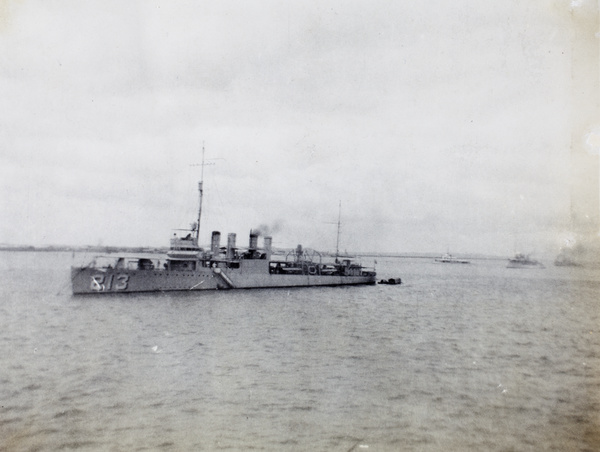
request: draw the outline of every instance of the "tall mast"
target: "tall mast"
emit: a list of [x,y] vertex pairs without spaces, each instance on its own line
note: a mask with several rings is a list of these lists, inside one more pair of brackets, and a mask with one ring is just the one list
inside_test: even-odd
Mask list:
[[337,261],[339,254],[339,242],[340,238],[341,218],[341,201],[340,199],[339,204],[338,220],[337,225],[337,232],[336,251],[336,261]]
[[200,231],[201,217],[202,209],[203,187],[203,183],[204,163],[204,159],[205,149],[203,143],[202,152],[201,177],[198,184],[199,194],[199,202],[198,217],[196,231],[196,239],[199,240],[200,236]]

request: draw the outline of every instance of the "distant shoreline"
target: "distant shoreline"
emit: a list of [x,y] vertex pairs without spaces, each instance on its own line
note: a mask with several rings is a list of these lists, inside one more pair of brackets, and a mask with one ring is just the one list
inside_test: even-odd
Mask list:
[[[136,247],[100,246],[49,246],[39,247],[28,245],[0,245],[0,252],[74,252],[97,253],[146,253],[165,254],[169,250],[166,248]],[[401,253],[403,252],[392,253],[356,252],[358,253],[352,253],[352,257],[390,258],[409,259],[407,258],[422,259],[433,259],[441,255],[438,253],[423,253],[413,252]],[[474,254],[472,255],[465,254],[460,256],[461,258],[483,260],[505,260],[507,257],[499,256],[490,256]],[[322,252],[323,256],[333,257],[330,252]]]
[[164,248],[132,247],[99,246],[49,246],[41,247],[18,245],[20,246],[14,246],[0,245],[0,252],[4,251],[5,252],[89,252],[112,253],[125,252],[148,253],[166,253],[168,249]]

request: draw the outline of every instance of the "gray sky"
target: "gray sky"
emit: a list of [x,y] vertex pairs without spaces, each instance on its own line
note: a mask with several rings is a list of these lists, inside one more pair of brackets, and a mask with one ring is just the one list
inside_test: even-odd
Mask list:
[[172,229],[190,226],[197,212],[197,184],[202,143],[215,164],[205,168],[205,214],[202,225],[204,242],[212,230],[238,233],[238,244],[245,244],[250,227],[270,226],[275,246],[294,247],[297,243],[319,249],[335,249],[338,202],[342,203],[341,248],[356,251],[393,251],[472,252],[508,255],[518,251],[542,253],[558,249],[568,233],[570,197],[569,180],[572,26],[570,12],[580,1],[483,2],[466,0],[417,2],[375,1],[95,1],[73,2],[57,1],[3,1],[0,7],[0,217],[0,244],[83,244],[167,246]]

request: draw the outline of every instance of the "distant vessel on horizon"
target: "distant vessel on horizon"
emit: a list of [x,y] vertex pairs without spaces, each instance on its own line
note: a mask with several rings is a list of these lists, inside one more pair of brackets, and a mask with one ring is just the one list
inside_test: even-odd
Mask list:
[[469,260],[461,259],[458,258],[453,256],[449,253],[447,253],[439,257],[434,259],[435,262],[440,263],[464,264],[469,264],[470,262]]
[[545,268],[545,266],[540,262],[536,260],[529,257],[529,255],[525,255],[521,253],[516,253],[514,257],[508,260],[507,268]]

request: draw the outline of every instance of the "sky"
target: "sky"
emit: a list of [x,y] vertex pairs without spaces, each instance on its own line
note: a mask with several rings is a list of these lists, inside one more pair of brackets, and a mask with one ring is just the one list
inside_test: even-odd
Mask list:
[[324,251],[336,249],[338,215],[341,219],[340,249],[363,252],[441,252],[510,255],[516,252],[553,253],[569,238],[573,89],[571,82],[575,23],[572,10],[585,6],[585,0],[479,2],[470,0],[416,2],[372,1],[121,1],[0,1],[0,244],[63,245],[167,246],[173,229],[187,228],[197,217],[201,154],[205,148],[204,193],[201,240],[208,243],[211,230],[237,233],[238,245],[246,245],[249,229],[260,228],[273,235],[274,247],[304,246]]

